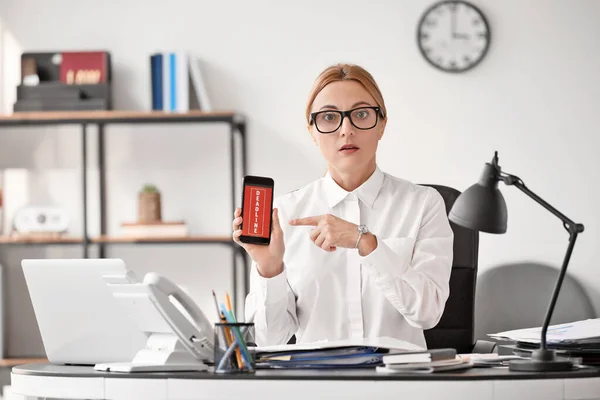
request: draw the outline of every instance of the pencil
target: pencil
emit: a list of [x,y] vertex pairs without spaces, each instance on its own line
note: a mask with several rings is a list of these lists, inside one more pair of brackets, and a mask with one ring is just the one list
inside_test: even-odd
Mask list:
[[[232,309],[231,300],[229,295],[227,291],[226,293],[226,303],[227,309],[230,313],[230,314],[233,318],[234,322],[238,322],[237,321],[234,314]],[[240,368],[242,365],[242,360],[241,353],[239,347],[236,350],[236,355]]]
[[[221,341],[223,338],[227,348],[232,344],[232,339],[229,333],[226,328],[222,330],[220,330],[219,335],[221,337]],[[221,313],[216,296],[214,289],[212,292],[215,303],[218,318],[221,323],[226,323],[225,316]]]
[[213,289],[212,292],[214,300],[217,313],[217,316],[220,320],[221,318],[221,313],[219,308],[218,303],[215,292]]
[[227,291],[226,294],[226,302],[227,310],[230,312],[234,319],[235,319],[235,315],[233,311],[232,306],[231,300],[229,295]]

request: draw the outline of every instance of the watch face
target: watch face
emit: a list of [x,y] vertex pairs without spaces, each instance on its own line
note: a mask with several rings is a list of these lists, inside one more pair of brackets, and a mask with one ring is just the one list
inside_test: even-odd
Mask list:
[[490,39],[490,31],[488,23],[482,12],[475,6],[465,1],[443,1],[435,4],[425,12],[419,24],[417,34],[417,40],[421,53],[430,64],[441,70],[449,72],[464,72],[476,66],[485,56],[489,47]]

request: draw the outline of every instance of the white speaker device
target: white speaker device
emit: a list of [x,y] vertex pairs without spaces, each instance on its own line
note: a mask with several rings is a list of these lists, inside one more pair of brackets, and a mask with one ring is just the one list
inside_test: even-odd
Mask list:
[[58,233],[65,232],[68,228],[70,220],[68,215],[65,210],[59,207],[47,206],[45,207],[25,207],[17,211],[13,220],[13,226],[18,233]]

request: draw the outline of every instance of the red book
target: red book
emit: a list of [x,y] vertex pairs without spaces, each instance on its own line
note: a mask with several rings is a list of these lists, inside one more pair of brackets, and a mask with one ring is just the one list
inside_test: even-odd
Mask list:
[[97,84],[107,82],[108,78],[108,56],[107,52],[61,52],[62,60],[60,66],[60,81],[67,84]]

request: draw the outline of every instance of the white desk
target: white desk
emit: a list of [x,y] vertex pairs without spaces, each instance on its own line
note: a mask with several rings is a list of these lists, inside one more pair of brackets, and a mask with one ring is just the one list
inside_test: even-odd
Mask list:
[[552,400],[567,399],[571,400],[600,399],[600,369],[587,369],[565,373],[516,373],[503,369],[475,369],[454,373],[398,375],[380,374],[371,369],[338,371],[273,371],[261,370],[252,375],[222,375],[205,372],[191,373],[162,373],[126,374],[97,372],[90,367],[68,366],[56,366],[49,364],[28,364],[13,368],[11,375],[12,392],[24,400],[44,398],[135,400],[173,399],[182,400],[251,399],[272,400],[309,400],[332,399],[356,400],[371,399],[427,399],[442,398],[446,400],[502,400],[535,399]]

